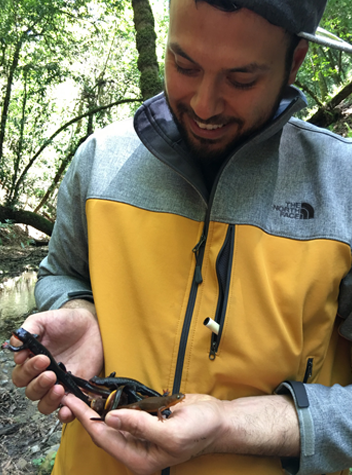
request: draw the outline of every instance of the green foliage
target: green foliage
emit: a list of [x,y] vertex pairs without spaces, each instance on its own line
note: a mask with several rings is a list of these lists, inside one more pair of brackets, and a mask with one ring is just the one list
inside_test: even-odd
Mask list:
[[36,467],[37,467],[37,471],[38,475],[50,475],[52,471],[54,465],[57,452],[50,452],[47,456],[32,460],[32,464]]
[[[328,48],[325,48],[311,43],[308,55],[299,72],[297,84],[303,89],[306,94],[310,108],[320,106],[328,101],[341,89],[352,80],[352,55]],[[329,0],[327,7],[322,20],[320,26],[348,42],[352,42],[352,2],[349,0]]]
[[[57,186],[79,142],[96,128],[104,126],[122,116],[130,115],[132,110],[126,105],[120,113],[117,108],[109,109],[108,105],[124,98],[139,100],[140,94],[132,8],[128,0],[17,0],[2,0],[0,16],[0,200],[7,204],[34,209],[44,196],[48,200],[46,192],[55,181],[50,194],[51,203],[45,203],[48,211],[53,209]],[[61,131],[54,141],[47,140],[55,131],[75,117],[83,115],[81,119]],[[90,115],[86,112],[95,109],[95,113]]]
[[352,138],[352,129],[349,125],[348,123],[343,124],[345,125],[348,131],[347,136],[348,138]]

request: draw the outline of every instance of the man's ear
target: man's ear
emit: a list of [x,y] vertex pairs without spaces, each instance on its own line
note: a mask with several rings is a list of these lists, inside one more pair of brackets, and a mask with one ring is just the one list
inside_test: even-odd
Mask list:
[[294,52],[293,56],[293,60],[288,82],[289,84],[293,84],[295,82],[297,73],[300,67],[304,60],[309,48],[308,41],[304,39],[302,39],[298,44]]

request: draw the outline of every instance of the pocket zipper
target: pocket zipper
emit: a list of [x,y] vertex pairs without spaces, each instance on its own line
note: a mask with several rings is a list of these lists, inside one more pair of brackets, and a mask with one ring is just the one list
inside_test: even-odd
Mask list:
[[310,356],[307,360],[306,369],[305,374],[303,379],[303,383],[307,383],[310,378],[312,377],[313,369],[313,363],[314,359],[311,357]]
[[210,360],[214,360],[219,346],[226,313],[229,289],[231,277],[234,243],[234,237],[235,229],[234,225],[229,225],[229,226],[223,245],[218,256],[216,266],[219,288],[219,297],[214,321],[219,324],[219,330],[218,334],[212,333],[211,338],[209,357]]

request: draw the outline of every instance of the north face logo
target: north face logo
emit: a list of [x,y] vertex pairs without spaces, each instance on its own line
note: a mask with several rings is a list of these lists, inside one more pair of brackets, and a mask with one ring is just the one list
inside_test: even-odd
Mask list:
[[286,202],[285,205],[273,205],[273,209],[280,213],[280,217],[284,217],[292,219],[314,219],[314,208],[308,203]]

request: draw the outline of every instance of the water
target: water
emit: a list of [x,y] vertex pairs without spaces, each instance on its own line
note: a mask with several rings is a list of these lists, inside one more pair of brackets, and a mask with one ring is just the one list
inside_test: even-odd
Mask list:
[[35,309],[34,288],[37,277],[37,273],[34,271],[25,271],[20,276],[9,279],[0,285],[0,343],[9,338],[11,331],[17,328],[21,325],[28,314]]

